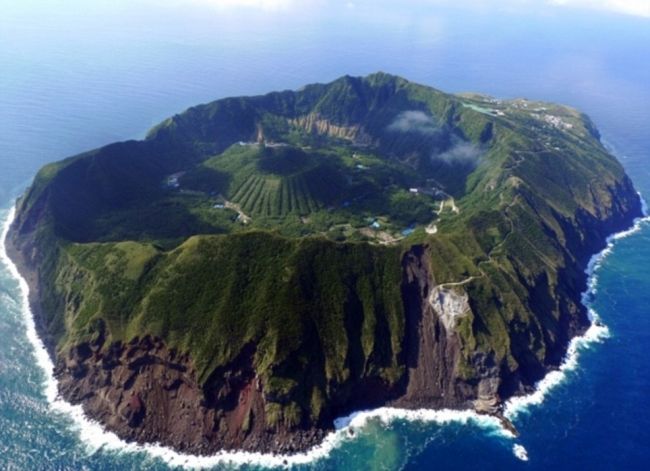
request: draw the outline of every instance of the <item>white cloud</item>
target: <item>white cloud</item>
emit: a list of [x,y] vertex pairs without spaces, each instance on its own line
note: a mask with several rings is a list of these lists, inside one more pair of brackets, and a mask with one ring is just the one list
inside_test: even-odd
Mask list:
[[432,156],[432,160],[438,160],[446,162],[448,164],[474,165],[480,160],[484,153],[482,149],[470,142],[461,141],[457,141],[450,149],[440,154]]
[[422,0],[422,3],[466,6],[484,9],[489,9],[502,8],[512,11],[523,11],[536,7],[570,7],[578,9],[582,9],[608,11],[630,15],[646,17],[650,17],[650,0],[501,0],[497,1],[483,0]]
[[387,128],[389,131],[400,132],[413,132],[421,134],[434,134],[440,132],[440,130],[435,124],[432,118],[423,112],[415,110],[401,112]]
[[[497,0],[410,0],[402,3],[399,7],[407,9],[422,6],[451,6],[474,9],[482,11],[498,10],[513,11],[537,11],[549,8],[555,8],[568,7],[578,9],[607,11],[650,18],[650,0]],[[222,10],[239,8],[265,10],[304,10],[310,7],[341,7],[349,9],[364,6],[374,10],[379,9],[383,6],[396,5],[382,0],[357,0],[353,1],[343,0],[166,0],[171,2],[182,3],[191,3],[211,7]]]
[[564,6],[580,8],[586,8],[610,11],[631,15],[646,17],[650,17],[650,0],[549,0],[549,3],[560,6]]
[[[387,128],[390,131],[404,133],[415,133],[431,137],[442,136],[448,132],[436,125],[434,119],[424,112],[417,110],[409,110],[399,113]],[[461,165],[476,165],[482,157],[484,152],[481,148],[471,142],[462,140],[458,137],[451,135],[451,146],[443,152],[439,153],[434,152],[431,156],[432,161],[444,162],[450,165],[460,164]]]
[[282,10],[287,9],[298,3],[293,0],[188,0],[192,3],[212,7],[219,9],[246,8],[250,8],[266,10]]

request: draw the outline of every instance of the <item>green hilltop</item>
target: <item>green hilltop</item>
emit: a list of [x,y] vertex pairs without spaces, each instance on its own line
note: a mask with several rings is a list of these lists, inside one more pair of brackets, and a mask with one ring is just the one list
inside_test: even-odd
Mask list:
[[474,391],[485,377],[498,377],[501,397],[529,387],[562,358],[569,338],[587,321],[579,296],[584,287],[584,264],[610,230],[624,224],[639,211],[639,201],[620,164],[604,149],[589,118],[568,107],[524,100],[498,100],[478,95],[451,95],[382,72],[361,78],[345,76],[333,82],[259,96],[228,98],[188,109],[153,128],[144,140],[113,144],[44,167],[22,199],[14,229],[16,243],[39,274],[44,331],[58,353],[106,332],[111,341],[127,341],[149,334],[190,355],[205,388],[249,346],[254,345],[253,368],[264,384],[268,423],[304,428],[306,423],[324,424],[359,400],[354,390],[361,384],[380,384],[391,392],[407,381],[408,328],[404,300],[404,256],[422,246],[435,283],[467,296],[469,308],[455,322],[459,353],[452,380]]

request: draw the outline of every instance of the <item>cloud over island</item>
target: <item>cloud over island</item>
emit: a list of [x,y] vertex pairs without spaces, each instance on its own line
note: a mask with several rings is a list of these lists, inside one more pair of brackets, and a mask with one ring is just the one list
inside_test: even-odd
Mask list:
[[[387,127],[387,131],[403,133],[414,133],[426,136],[442,136],[449,133],[449,131],[439,127],[431,116],[419,110],[410,110],[399,113]],[[458,136],[450,135],[451,144],[442,152],[432,152],[431,157],[432,161],[440,161],[450,165],[460,164],[461,165],[477,165],[486,151],[470,141],[462,140]]]

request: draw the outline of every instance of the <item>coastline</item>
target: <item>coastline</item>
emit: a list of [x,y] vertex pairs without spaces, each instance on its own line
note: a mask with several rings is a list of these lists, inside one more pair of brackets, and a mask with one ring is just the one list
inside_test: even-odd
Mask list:
[[[74,405],[62,399],[58,394],[57,381],[53,374],[54,364],[45,343],[38,334],[30,298],[30,286],[8,253],[7,236],[17,208],[13,206],[9,211],[3,225],[0,244],[0,257],[18,283],[27,336],[33,347],[37,363],[45,374],[44,394],[52,411],[64,414],[70,418],[82,442],[89,446],[92,452],[101,448],[116,449],[133,453],[144,453],[161,459],[172,466],[209,467],[221,464],[241,465],[252,464],[273,467],[313,463],[327,456],[331,451],[347,441],[354,440],[353,429],[363,427],[369,420],[377,419],[384,423],[399,420],[418,421],[445,424],[453,422],[462,424],[473,423],[487,429],[495,431],[502,437],[510,439],[514,437],[495,416],[482,415],[470,410],[401,409],[386,407],[356,412],[334,421],[335,431],[328,434],[322,442],[305,452],[289,455],[237,451],[222,452],[209,456],[189,455],[155,444],[140,444],[124,441],[115,434],[106,430],[101,424],[88,418],[81,405]],[[504,416],[510,420],[527,411],[529,406],[541,404],[547,393],[566,378],[566,373],[576,368],[580,351],[592,344],[601,341],[609,335],[608,328],[599,322],[598,316],[589,304],[597,285],[596,271],[604,259],[611,253],[615,241],[638,232],[644,222],[650,221],[647,216],[644,203],[644,217],[636,218],[632,227],[610,235],[603,250],[592,256],[585,270],[587,277],[587,289],[582,296],[582,302],[588,310],[591,323],[583,334],[572,338],[569,343],[564,359],[558,368],[546,374],[535,386],[535,391],[527,395],[510,397],[504,404]],[[527,460],[526,452],[522,445],[515,443],[512,450],[519,459]]]
[[630,236],[640,231],[644,223],[650,223],[647,204],[639,192],[642,208],[642,216],[634,219],[633,223],[629,228],[614,233],[607,237],[605,247],[599,252],[591,256],[585,269],[587,277],[587,289],[581,294],[581,303],[587,308],[590,323],[584,334],[573,337],[570,341],[563,361],[556,370],[550,372],[536,384],[535,391],[530,394],[522,396],[515,396],[507,400],[504,405],[504,417],[514,421],[520,414],[528,412],[528,407],[542,404],[547,393],[566,379],[566,373],[577,368],[580,351],[587,348],[596,343],[600,343],[611,336],[609,329],[600,319],[599,315],[590,305],[597,290],[598,278],[597,273],[598,269],[606,258],[612,253],[616,241]]

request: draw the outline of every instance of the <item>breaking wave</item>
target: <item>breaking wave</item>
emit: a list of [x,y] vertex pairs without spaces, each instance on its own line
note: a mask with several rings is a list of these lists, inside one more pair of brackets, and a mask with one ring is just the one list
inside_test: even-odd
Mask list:
[[611,235],[607,238],[606,247],[600,252],[592,256],[585,271],[588,276],[586,291],[582,295],[582,303],[587,307],[589,319],[591,324],[584,334],[573,338],[570,342],[563,361],[557,370],[549,372],[543,379],[538,382],[534,391],[529,395],[513,397],[505,403],[504,414],[508,419],[513,420],[520,414],[529,411],[529,407],[541,404],[548,392],[564,381],[567,377],[567,373],[577,368],[580,352],[594,344],[599,343],[610,336],[610,332],[607,326],[602,323],[598,314],[592,307],[593,300],[598,288],[598,269],[606,258],[611,254],[616,241],[630,236],[640,231],[642,227],[650,221],[646,202],[639,193],[642,204],[643,217],[636,219],[630,228]]
[[166,447],[155,444],[141,445],[124,441],[115,434],[104,429],[101,424],[88,418],[80,405],[74,405],[66,401],[58,395],[57,382],[53,374],[54,365],[42,341],[38,335],[32,312],[29,306],[29,286],[7,254],[6,247],[6,240],[9,228],[15,217],[15,206],[7,214],[1,236],[0,247],[0,259],[18,283],[21,309],[26,328],[27,338],[34,348],[34,354],[38,365],[44,372],[44,394],[51,410],[64,415],[72,420],[73,428],[90,453],[102,450],[115,450],[132,453],[145,453],[153,458],[159,458],[170,465],[192,468],[207,468],[219,465],[252,465],[272,467],[282,467],[312,463],[327,457],[331,451],[354,438],[353,430],[362,428],[371,420],[378,420],[387,424],[398,419],[442,424],[455,423],[473,423],[509,438],[511,434],[502,428],[498,419],[471,411],[441,410],[409,410],[390,408],[382,408],[354,413],[335,420],[335,431],[327,435],[322,443],[305,452],[291,455],[268,454],[248,452],[220,452],[210,456],[199,456],[180,453]]

